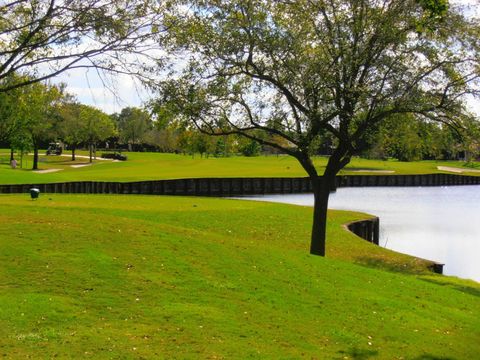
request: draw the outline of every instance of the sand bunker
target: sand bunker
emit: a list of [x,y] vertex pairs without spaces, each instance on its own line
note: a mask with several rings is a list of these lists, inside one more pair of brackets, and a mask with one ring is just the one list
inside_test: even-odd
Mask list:
[[80,168],[90,166],[93,164],[91,163],[87,163],[89,164],[84,164],[70,165],[72,168]]
[[471,169],[465,168],[461,168],[442,166],[437,166],[437,169],[443,171],[451,172],[456,173],[480,173],[480,170]]
[[47,169],[45,170],[34,170],[35,173],[41,174],[57,172],[62,170],[64,169]]

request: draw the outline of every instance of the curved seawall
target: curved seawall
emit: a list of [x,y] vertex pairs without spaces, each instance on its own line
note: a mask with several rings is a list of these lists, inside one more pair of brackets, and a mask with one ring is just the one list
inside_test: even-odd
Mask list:
[[[379,244],[379,217],[375,217],[367,219],[351,222],[344,225],[348,230],[356,235],[361,238],[378,246]],[[444,264],[432,261],[426,260],[430,263],[429,267],[431,271],[439,274],[443,274],[443,270]]]

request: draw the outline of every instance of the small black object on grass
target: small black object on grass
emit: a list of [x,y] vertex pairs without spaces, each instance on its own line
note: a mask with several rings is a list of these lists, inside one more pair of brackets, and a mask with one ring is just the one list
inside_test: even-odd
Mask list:
[[111,159],[125,161],[127,160],[127,156],[122,154],[119,152],[110,152],[108,153],[102,153],[101,156],[102,158],[107,159]]
[[29,190],[30,194],[32,200],[38,199],[40,192],[40,190],[36,188],[32,188]]

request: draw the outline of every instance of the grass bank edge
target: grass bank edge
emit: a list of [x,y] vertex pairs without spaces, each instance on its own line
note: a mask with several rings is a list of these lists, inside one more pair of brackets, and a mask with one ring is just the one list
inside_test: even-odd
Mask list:
[[[0,349],[12,358],[24,358],[41,348],[46,357],[91,356],[97,358],[245,358],[309,358],[321,355],[325,358],[353,358],[360,353],[379,358],[420,358],[424,356],[463,358],[478,353],[479,315],[479,284],[454,278],[430,275],[418,268],[419,264],[410,263],[411,272],[401,271],[404,261],[411,258],[367,243],[342,228],[344,222],[369,217],[365,214],[335,211],[330,213],[329,239],[326,259],[308,255],[308,238],[311,209],[307,207],[209,198],[91,195],[52,195],[36,202],[21,195],[0,195],[0,217],[4,225],[0,230],[3,285],[0,289],[0,321],[4,335]],[[379,252],[385,261],[361,265],[360,256]],[[390,258],[398,258],[399,270],[383,266]],[[94,221],[96,226],[84,226]]]

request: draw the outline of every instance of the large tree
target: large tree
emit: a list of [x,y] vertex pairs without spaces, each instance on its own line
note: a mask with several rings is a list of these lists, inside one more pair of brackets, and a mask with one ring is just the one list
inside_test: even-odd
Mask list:
[[[124,0],[9,0],[0,2],[0,93],[1,92],[53,77],[66,70],[91,67],[104,70],[131,73],[138,73],[139,69],[150,48],[149,38],[161,29],[160,24],[162,2],[153,0],[130,1]],[[14,74],[30,75],[19,82],[9,83],[1,81]],[[156,25],[152,26],[153,21]]]
[[37,82],[21,88],[22,94],[18,100],[19,105],[18,110],[22,117],[20,130],[27,134],[33,149],[33,163],[32,170],[38,170],[39,151],[40,141],[50,140],[56,137],[56,122],[58,122],[57,112],[56,110],[62,101],[64,95],[63,94],[62,88],[55,86],[42,84]]
[[117,125],[119,132],[120,140],[127,144],[128,144],[130,150],[134,150],[143,142],[148,131],[152,129],[153,125],[151,118],[148,112],[142,109],[134,107],[128,107],[123,109],[119,114],[112,115],[117,123]]
[[[314,0],[281,1],[265,0],[201,0],[197,1],[180,1],[167,18],[175,26],[169,33],[169,50],[180,58],[175,79],[161,82],[159,103],[172,113],[196,124],[199,130],[215,135],[238,134],[281,150],[297,159],[311,179],[315,201],[310,253],[325,256],[326,215],[330,190],[334,187],[336,175],[354,156],[370,144],[369,136],[386,119],[395,114],[414,114],[418,117],[455,126],[455,119],[464,112],[462,97],[467,94],[479,95],[479,22],[465,18],[464,13],[448,4],[446,0]],[[334,137],[332,152],[323,174],[318,172],[312,160],[323,139]]]
[[10,160],[13,160],[14,156],[14,150],[12,146],[12,141],[15,136],[18,132],[21,122],[21,115],[19,111],[18,112],[19,97],[21,93],[18,89],[14,89],[8,93],[0,93],[0,141],[4,142],[9,144],[11,148],[11,153]]
[[67,101],[60,106],[57,111],[57,114],[60,120],[60,130],[59,135],[68,146],[71,151],[71,160],[76,161],[75,152],[78,147],[87,140],[85,128],[85,122],[81,115],[83,105],[71,100]]
[[96,151],[96,146],[99,141],[102,141],[117,134],[114,121],[109,115],[94,107],[86,105],[80,105],[79,117],[81,130],[84,138],[89,146],[89,161],[93,162],[93,152]]

